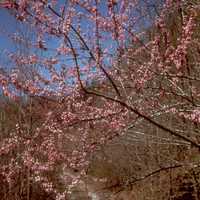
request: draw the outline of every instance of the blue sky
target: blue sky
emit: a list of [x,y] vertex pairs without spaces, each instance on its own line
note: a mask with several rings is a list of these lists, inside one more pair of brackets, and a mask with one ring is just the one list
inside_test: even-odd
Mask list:
[[[13,43],[7,38],[6,38],[4,33],[1,32],[5,30],[9,33],[17,32],[16,31],[18,25],[19,27],[19,23],[10,15],[6,9],[0,8],[0,45],[0,50],[1,52],[7,48],[8,49],[13,49]],[[102,3],[100,5],[101,12],[104,13],[105,8],[104,5],[106,4]],[[87,29],[87,22],[82,21],[82,28],[86,27]],[[142,21],[143,24],[147,24],[144,26],[148,26],[150,25],[148,21],[146,20]],[[148,0],[149,4],[157,0]],[[137,31],[138,31],[138,27],[136,26],[133,28]],[[135,14],[133,12],[133,15],[139,15],[138,14],[136,11]],[[145,3],[144,2],[144,0],[141,0],[141,4]],[[60,0],[60,3],[64,2],[64,0]]]
[[13,44],[9,39],[8,37],[5,37],[5,31],[7,35],[7,33],[12,33],[16,31],[16,20],[10,15],[6,9],[0,8],[0,50],[1,52],[5,50],[5,48],[8,49],[13,49]]
[[[12,43],[14,42],[9,39],[9,37],[6,37],[6,34],[12,34],[16,32],[20,29],[26,32],[26,27],[20,23],[21,22],[16,21],[14,17],[10,15],[6,9],[0,8],[0,65],[3,64],[8,67],[13,64],[8,62],[9,61],[5,55],[5,50],[12,51],[10,52],[15,52],[16,50],[16,44]],[[60,37],[59,40],[49,36],[47,44],[51,49],[56,49],[62,40]],[[112,45],[113,47],[110,48],[109,51],[114,54],[116,46],[116,45],[113,41],[109,40],[101,44],[104,48],[108,47]],[[82,21],[81,26],[83,30],[83,32],[86,28],[87,30],[91,28],[92,24],[90,24],[86,21]],[[105,13],[105,5],[107,4],[101,3],[100,9],[101,13]],[[150,22],[146,20],[147,21],[143,20],[145,21],[141,22],[144,26],[145,27],[150,26]],[[51,51],[43,52],[43,56],[49,56],[53,55]],[[73,65],[73,60],[69,61],[63,61],[68,65]],[[133,29],[138,33],[139,29],[136,25]],[[45,77],[48,77],[48,72],[46,72],[43,69],[43,73],[46,73]],[[140,14],[136,12],[132,14],[134,15],[132,16]],[[60,69],[60,65],[58,65],[57,67],[58,71]],[[143,2],[144,4],[144,0],[141,0],[141,6]],[[155,0],[149,0],[150,3],[154,1]],[[61,4],[64,0],[60,0]],[[88,53],[84,53],[84,55],[88,55]],[[81,9],[79,8],[78,8],[76,9]],[[32,50],[30,51],[35,51],[33,50]]]

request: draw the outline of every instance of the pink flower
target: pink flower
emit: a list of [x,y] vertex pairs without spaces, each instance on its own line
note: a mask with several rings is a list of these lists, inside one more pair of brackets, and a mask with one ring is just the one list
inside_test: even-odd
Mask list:
[[29,58],[30,65],[31,64],[36,64],[38,60],[38,57],[35,55],[31,55]]
[[4,1],[0,2],[0,7],[6,8],[9,9],[13,8],[13,1],[9,0],[2,0]]

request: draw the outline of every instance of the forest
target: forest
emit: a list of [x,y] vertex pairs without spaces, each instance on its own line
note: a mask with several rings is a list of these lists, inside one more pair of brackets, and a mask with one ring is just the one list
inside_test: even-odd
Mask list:
[[200,0],[0,0],[0,166],[0,200],[200,200],[200,59]]

